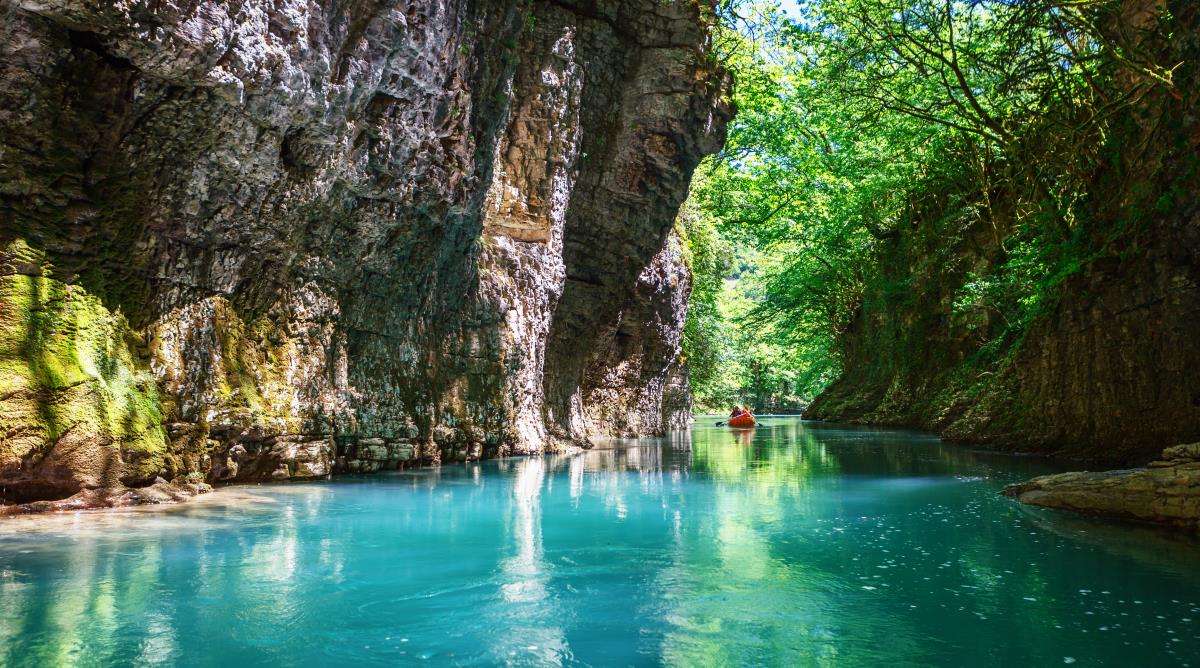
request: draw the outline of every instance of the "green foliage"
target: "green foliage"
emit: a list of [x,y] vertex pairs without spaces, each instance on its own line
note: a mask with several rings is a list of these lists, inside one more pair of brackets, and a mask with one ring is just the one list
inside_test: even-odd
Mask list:
[[[1116,139],[1131,107],[1155,90],[1174,92],[1173,68],[1157,65],[1152,36],[1168,30],[1169,14],[1133,27],[1122,23],[1121,2],[1109,0],[801,0],[798,16],[786,18],[775,3],[729,1],[718,4],[717,59],[735,73],[737,113],[725,149],[700,167],[690,199],[691,216],[704,221],[706,247],[727,243],[755,249],[738,255],[751,263],[735,291],[750,307],[713,308],[733,296],[714,296],[712,276],[706,276],[689,321],[693,382],[701,404],[753,393],[751,377],[721,382],[712,365],[730,365],[733,353],[763,346],[779,351],[758,360],[784,370],[797,394],[808,398],[838,376],[848,361],[848,337],[860,317],[913,305],[920,285],[940,281],[958,287],[946,309],[988,349],[1019,341],[1032,322],[1055,307],[1063,283],[1115,244],[1113,235],[1098,239],[1091,220],[1108,205],[1092,190],[1099,172],[1118,167],[1124,149]],[[957,266],[967,244],[974,244],[975,266]],[[1171,192],[1147,203],[1147,209],[1171,207]],[[717,274],[725,267],[704,263],[695,270]]]
[[717,392],[723,366],[728,365],[727,352],[728,346],[722,326],[724,319],[720,310],[720,300],[723,288],[723,279],[731,270],[730,254],[731,246],[721,238],[711,219],[704,217],[692,207],[684,206],[678,220],[677,232],[684,241],[685,259],[692,271],[693,281],[688,317],[684,330],[683,345],[684,355],[689,364],[691,382],[701,396],[708,396]]

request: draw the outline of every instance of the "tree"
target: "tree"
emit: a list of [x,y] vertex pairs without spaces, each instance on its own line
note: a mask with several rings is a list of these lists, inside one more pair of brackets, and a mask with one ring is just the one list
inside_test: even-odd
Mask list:
[[[755,248],[740,295],[754,298],[753,308],[720,310],[712,277],[689,327],[721,331],[721,316],[735,324],[723,345],[742,335],[739,351],[770,345],[782,352],[739,362],[760,370],[757,377],[738,381],[741,393],[764,392],[766,368],[791,370],[769,382],[786,383],[802,396],[812,396],[841,372],[847,349],[846,337],[867,293],[904,292],[880,271],[879,256],[915,225],[936,220],[940,234],[959,234],[982,221],[992,227],[1001,254],[995,267],[967,282],[955,305],[962,310],[987,309],[1005,324],[994,336],[1012,341],[1054,303],[1059,285],[1111,240],[1089,237],[1088,212],[1096,210],[1091,185],[1113,159],[1114,128],[1153,91],[1175,92],[1172,67],[1157,64],[1153,36],[1164,31],[1165,12],[1131,26],[1115,0],[804,0],[799,17],[788,19],[771,3],[721,2],[722,26],[715,40],[720,60],[735,73],[737,113],[725,149],[699,169],[689,205],[717,241]],[[693,346],[693,366],[708,374],[697,385],[703,393],[719,375],[696,359],[701,351]],[[734,353],[720,348],[721,364],[729,364]],[[702,270],[717,272],[725,267],[709,263]]]

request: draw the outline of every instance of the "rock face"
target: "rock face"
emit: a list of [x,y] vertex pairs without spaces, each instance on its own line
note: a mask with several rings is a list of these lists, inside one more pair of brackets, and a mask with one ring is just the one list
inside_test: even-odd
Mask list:
[[726,76],[707,59],[707,12],[694,2],[637,0],[350,0],[138,1],[5,1],[0,56],[0,497],[9,502],[61,498],[81,490],[144,485],[198,473],[210,481],[283,479],[557,448],[584,443],[590,435],[660,432],[687,407],[677,351],[689,281],[669,232],[697,161],[720,146],[728,117]]
[[1144,464],[1166,444],[1200,439],[1200,336],[1200,208],[1193,193],[1200,190],[1198,182],[1179,211],[1151,220],[1129,243],[1138,253],[1098,259],[1063,285],[1055,311],[1034,325],[1020,344],[996,361],[987,361],[983,333],[1004,323],[981,323],[955,313],[954,301],[970,270],[991,266],[1001,252],[989,230],[974,228],[954,247],[948,248],[927,227],[925,238],[889,256],[888,262],[902,268],[893,279],[909,286],[913,297],[902,304],[878,290],[871,292],[847,336],[845,374],[803,413],[809,418],[911,427],[940,432],[944,437],[988,445],[997,449],[1051,454],[1114,466]]
[[1200,442],[1169,448],[1163,451],[1161,460],[1152,462],[1145,468],[1100,472],[1076,472],[1045,476],[1007,487],[1002,493],[1026,504],[1069,510],[1109,518],[1163,524],[1200,530]]
[[[960,215],[944,202],[931,202],[884,244],[879,259],[883,278],[865,291],[860,309],[843,339],[845,373],[804,412],[807,417],[921,428],[1000,449],[1053,454],[1110,465],[1144,464],[1168,444],[1200,439],[1200,253],[1200,181],[1196,155],[1200,145],[1200,66],[1200,4],[1177,1],[1167,3],[1174,22],[1161,58],[1181,65],[1175,74],[1179,95],[1147,95],[1120,125],[1110,148],[1119,157],[1098,167],[1081,217],[1080,269],[1059,285],[1051,309],[1015,336],[1001,313],[956,309],[956,301],[975,277],[987,277],[1006,260],[1022,221],[1006,211],[1003,193],[997,193],[995,220]],[[1158,2],[1135,1],[1129,4],[1152,6],[1146,15],[1157,16]]]

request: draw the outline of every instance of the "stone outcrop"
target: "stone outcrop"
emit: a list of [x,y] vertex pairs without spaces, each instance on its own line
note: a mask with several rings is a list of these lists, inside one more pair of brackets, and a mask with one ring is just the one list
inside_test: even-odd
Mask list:
[[1073,511],[1108,518],[1162,524],[1200,530],[1200,442],[1168,448],[1162,452],[1162,458],[1143,468],[1098,472],[1075,472],[1044,476],[1007,487],[1002,493],[1026,504]]
[[351,0],[138,1],[7,0],[0,39],[0,243],[0,498],[11,502],[61,498],[85,490],[143,486],[197,474],[211,482],[299,478],[569,447],[596,435],[661,432],[687,405],[677,349],[690,280],[669,235],[695,164],[720,145],[728,116],[726,75],[707,58],[708,10],[694,2],[635,0]]
[[916,257],[905,254],[890,259],[905,269],[898,278],[911,285],[911,302],[893,305],[879,292],[868,297],[876,306],[863,310],[847,333],[847,372],[803,413],[810,418],[909,427],[937,431],[945,437],[1012,451],[1045,453],[1112,466],[1141,465],[1156,455],[1162,444],[1200,439],[1200,389],[1195,370],[1200,367],[1200,232],[1200,211],[1190,190],[1189,201],[1183,209],[1150,221],[1131,243],[1139,250],[1135,256],[1100,258],[1063,285],[1056,309],[1034,325],[1017,347],[993,362],[980,350],[989,327],[1003,328],[1003,322],[979,323],[954,312],[955,293],[967,280],[966,271],[993,263],[1001,250],[978,237],[991,237],[991,230],[975,229],[954,248],[946,249],[934,236],[917,243]]

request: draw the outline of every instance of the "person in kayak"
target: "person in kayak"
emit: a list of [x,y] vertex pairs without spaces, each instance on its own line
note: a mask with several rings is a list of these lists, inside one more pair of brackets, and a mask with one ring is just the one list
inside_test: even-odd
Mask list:
[[726,424],[731,427],[738,428],[749,428],[754,426],[757,422],[748,406],[740,406],[735,407],[727,421],[723,423],[718,423],[718,426]]

